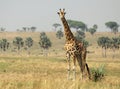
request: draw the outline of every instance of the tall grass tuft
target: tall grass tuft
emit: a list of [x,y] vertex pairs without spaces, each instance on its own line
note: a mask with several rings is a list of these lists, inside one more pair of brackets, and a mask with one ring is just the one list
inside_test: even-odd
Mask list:
[[92,68],[91,70],[92,80],[95,82],[99,81],[104,78],[105,74],[105,65],[101,65],[100,67],[96,68]]

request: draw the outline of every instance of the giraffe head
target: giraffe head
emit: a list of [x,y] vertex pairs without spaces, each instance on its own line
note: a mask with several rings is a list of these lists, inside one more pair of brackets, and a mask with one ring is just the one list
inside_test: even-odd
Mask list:
[[65,17],[66,11],[65,13],[65,9],[61,10],[62,9],[58,9],[60,10],[58,13],[58,14],[60,17],[61,18]]

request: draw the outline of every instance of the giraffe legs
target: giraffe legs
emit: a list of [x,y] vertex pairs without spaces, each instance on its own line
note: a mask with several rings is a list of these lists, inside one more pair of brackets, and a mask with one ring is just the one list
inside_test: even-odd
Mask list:
[[77,59],[81,72],[81,77],[79,78],[83,79],[84,73],[84,68],[85,70],[84,65],[82,59],[83,58],[79,55],[78,54]]
[[87,70],[87,71],[89,79],[91,79],[90,72],[89,68],[86,62],[86,54],[87,53],[83,52],[79,55],[77,55],[77,60],[80,67],[81,73],[81,79],[85,78],[86,75],[85,70],[86,68]]
[[75,71],[76,65],[76,60],[74,56],[73,58],[73,70],[72,68],[73,74],[73,78],[69,75],[71,75],[71,65],[70,54],[68,53],[66,53],[68,65],[68,73],[67,78],[68,80],[71,79],[75,80],[76,76],[76,69]]
[[74,56],[73,58],[73,80],[77,79],[76,78],[76,60]]
[[70,62],[70,54],[68,53],[66,53],[67,60],[68,66],[68,70],[67,68],[68,72],[67,78],[68,80],[71,79],[70,76],[71,65]]
[[[73,73],[73,77],[71,77],[71,62],[70,58],[71,56],[69,52],[66,53],[66,54],[68,66],[68,73],[67,78],[68,80],[71,79],[75,80],[76,78],[76,59],[77,59],[81,72],[81,79],[85,78],[87,74],[89,78],[90,79],[91,79],[90,72],[89,68],[86,62],[86,55],[84,51],[83,53],[72,56],[73,60],[73,67],[72,71]],[[85,71],[87,68],[87,73]]]

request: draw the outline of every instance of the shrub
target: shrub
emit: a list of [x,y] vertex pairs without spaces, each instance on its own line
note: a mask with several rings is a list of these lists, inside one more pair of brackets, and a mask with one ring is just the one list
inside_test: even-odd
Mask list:
[[96,68],[92,68],[91,70],[92,80],[96,82],[104,78],[105,74],[105,66],[103,65],[99,66],[101,67]]

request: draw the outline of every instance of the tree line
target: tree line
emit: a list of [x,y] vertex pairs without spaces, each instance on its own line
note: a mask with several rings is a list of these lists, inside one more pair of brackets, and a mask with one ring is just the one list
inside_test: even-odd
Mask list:
[[[18,36],[19,37],[15,37],[11,43],[6,39],[4,39],[4,38],[0,40],[0,48],[1,52],[6,51],[12,46],[12,48],[13,46],[15,50],[17,50],[18,54],[19,52],[21,49],[22,48],[23,48],[28,51],[28,54],[30,54],[30,49],[34,44],[34,39],[33,41],[32,37],[28,37],[23,40],[23,38]],[[107,55],[106,50],[111,49],[113,53],[113,57],[112,55],[113,59],[115,56],[115,51],[119,49],[120,47],[120,36],[118,37],[111,37],[113,38],[106,37],[102,36],[104,37],[99,37],[97,40],[98,47],[99,45],[102,49],[102,55],[103,57],[107,57]],[[44,51],[45,49],[48,50],[52,45],[51,39],[47,36],[45,32],[41,32],[39,37],[39,41],[38,43],[41,48],[43,48]],[[75,33],[75,35],[76,39],[83,42],[85,47],[88,47],[89,46],[89,42],[85,40],[85,33],[79,30]]]
[[20,29],[17,29],[17,32],[35,32],[37,28],[38,27],[33,26],[31,27],[22,27],[21,31]]
[[[24,49],[28,51],[28,54],[30,54],[30,48],[34,45],[34,41],[31,37],[27,37],[24,41],[23,38],[18,36],[19,37],[15,37],[11,43],[6,39],[4,38],[0,40],[0,50],[2,51],[6,51],[12,46],[15,48],[12,50],[17,50],[18,54],[20,50],[20,49],[24,47]],[[45,32],[41,32],[40,35],[39,41],[38,44],[39,44],[41,48],[45,49],[49,49],[50,46],[51,48],[52,43],[48,37],[47,36]]]
[[111,37],[113,38],[105,37],[99,37],[97,41],[99,47],[100,46],[102,49],[102,55],[103,57],[107,57],[106,51],[107,49],[111,49],[113,53],[113,57],[112,55],[113,59],[115,56],[115,51],[119,49],[120,47],[120,36],[118,37]]
[[[72,28],[76,29],[76,31],[80,30],[84,32],[89,32],[93,35],[97,30],[98,26],[97,24],[94,24],[93,27],[88,28],[86,24],[84,22],[80,21],[79,21],[68,19],[67,21],[71,29]],[[111,30],[111,33],[112,31],[115,35],[118,31],[118,29],[120,25],[116,22],[114,21],[109,21],[105,23],[105,26]],[[58,29],[56,28],[60,28],[61,30],[61,24],[57,23],[55,23],[51,26],[53,26],[55,31]]]

